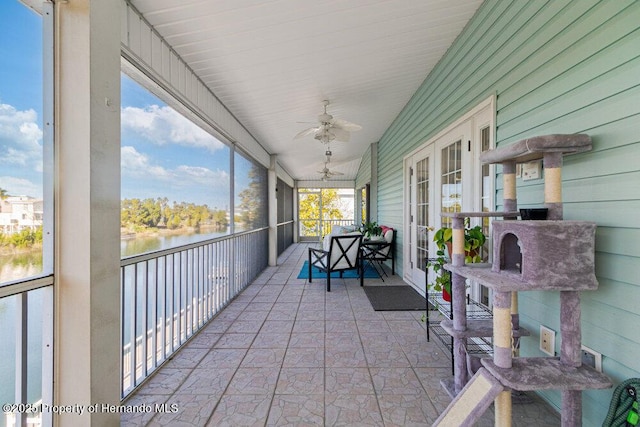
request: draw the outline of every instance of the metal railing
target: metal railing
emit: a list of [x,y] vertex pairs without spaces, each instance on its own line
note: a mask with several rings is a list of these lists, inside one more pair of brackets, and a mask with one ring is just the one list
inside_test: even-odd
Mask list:
[[133,391],[146,377],[160,366],[195,333],[217,314],[268,265],[268,227],[136,256],[124,258],[121,262],[121,393],[123,398]]
[[[0,340],[5,351],[1,351],[5,370],[1,370],[4,376],[0,382],[0,395],[7,399],[3,403],[9,403],[3,412],[0,424],[8,427],[17,426],[37,427],[43,425],[47,426],[52,425],[51,413],[40,411],[42,401],[48,404],[52,403],[53,365],[53,276],[49,275],[25,280],[16,281],[0,287]],[[9,389],[13,396],[9,398]],[[5,336],[8,332],[13,336]]]
[[325,235],[330,234],[334,226],[353,226],[356,221],[352,218],[350,219],[335,219],[331,220],[319,219],[299,219],[299,235],[301,241],[318,241]]

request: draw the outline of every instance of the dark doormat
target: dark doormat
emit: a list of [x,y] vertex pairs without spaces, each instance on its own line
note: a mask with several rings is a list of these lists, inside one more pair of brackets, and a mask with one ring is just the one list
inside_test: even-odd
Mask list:
[[426,310],[426,302],[424,297],[420,295],[417,291],[410,286],[365,286],[364,290],[371,304],[375,311],[398,311],[421,310]]

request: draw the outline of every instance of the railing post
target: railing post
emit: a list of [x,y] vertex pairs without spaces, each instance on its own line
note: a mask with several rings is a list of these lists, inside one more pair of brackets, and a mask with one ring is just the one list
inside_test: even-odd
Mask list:
[[[16,315],[15,372],[16,376],[15,381],[15,403],[20,404],[27,404],[27,382],[28,326],[28,299],[27,292],[22,292],[14,297],[16,304]],[[15,411],[15,426],[21,426],[26,425],[26,415],[24,411]]]

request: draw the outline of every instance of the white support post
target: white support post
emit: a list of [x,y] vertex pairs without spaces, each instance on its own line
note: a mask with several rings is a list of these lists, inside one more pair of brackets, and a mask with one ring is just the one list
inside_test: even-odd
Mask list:
[[276,161],[277,161],[277,155],[270,155],[270,166],[268,170],[268,222],[269,226],[268,245],[268,266],[277,266],[277,257],[278,253],[277,242],[277,215],[278,205]]
[[[120,364],[120,60],[120,28],[121,2],[81,0],[55,3],[56,43],[55,95],[56,139],[56,197],[55,218],[57,238],[55,252],[55,326],[54,405],[120,404],[119,370]],[[120,414],[105,412],[90,414],[86,411],[81,415],[74,413],[54,415],[54,425],[82,425],[105,426],[120,425]]]

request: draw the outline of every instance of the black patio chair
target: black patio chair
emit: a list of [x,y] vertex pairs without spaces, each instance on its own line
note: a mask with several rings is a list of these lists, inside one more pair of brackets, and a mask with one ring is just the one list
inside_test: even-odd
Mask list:
[[327,245],[327,250],[321,249],[309,248],[309,256],[308,268],[309,282],[312,282],[313,267],[317,268],[322,272],[326,273],[327,292],[330,292],[331,272],[339,272],[341,277],[343,277],[343,272],[349,270],[356,270],[360,280],[360,285],[363,286],[363,275],[360,255],[361,251],[362,238],[362,234],[346,234],[344,235],[332,235]]
[[383,275],[388,276],[383,267],[383,262],[390,260],[391,262],[391,269],[392,275],[395,275],[395,252],[396,230],[391,228],[388,228],[383,236],[383,240],[377,240],[363,241],[362,248],[363,267],[367,262],[371,265],[381,279],[384,281]]

